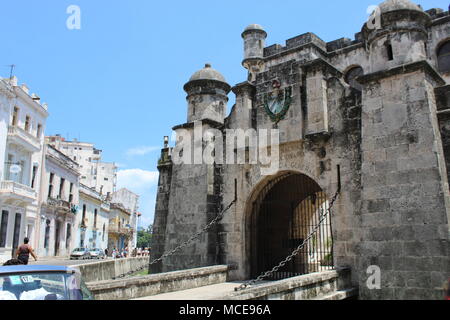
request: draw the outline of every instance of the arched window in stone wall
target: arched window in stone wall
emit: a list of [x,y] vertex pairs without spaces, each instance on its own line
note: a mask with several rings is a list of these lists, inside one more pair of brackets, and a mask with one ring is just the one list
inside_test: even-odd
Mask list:
[[438,62],[438,68],[441,73],[449,73],[450,71],[450,41],[446,42],[440,46],[437,52]]
[[351,86],[349,87],[351,87],[359,91],[362,91],[362,87],[360,83],[355,79],[364,74],[363,68],[359,66],[352,67],[354,68],[349,69],[345,75],[345,82]]

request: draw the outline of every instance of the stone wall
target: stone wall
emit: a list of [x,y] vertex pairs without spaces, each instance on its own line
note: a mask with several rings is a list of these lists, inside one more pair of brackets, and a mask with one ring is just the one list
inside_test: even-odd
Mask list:
[[378,265],[382,272],[382,289],[375,291],[367,289],[364,275],[360,282],[360,294],[362,299],[374,298],[385,299],[442,299],[442,286],[448,278],[449,264],[449,246],[448,227],[449,197],[446,167],[436,113],[433,88],[440,80],[428,69],[426,64],[415,63],[391,70],[391,74],[381,73],[369,75],[361,79],[364,85],[363,100],[363,126],[362,147],[363,155],[362,178],[362,205],[360,215],[361,227],[358,232],[361,242],[358,248],[358,269],[361,273],[371,265]]
[[[263,284],[223,297],[223,300],[306,300],[323,299],[327,297],[336,295],[337,299],[355,298],[358,291],[351,287],[351,278],[349,269],[338,269],[340,270],[329,271],[317,273],[291,278],[273,283]],[[338,291],[345,292],[342,298],[338,296]]]
[[117,259],[91,263],[80,265],[74,265],[70,267],[76,269],[77,269],[81,272],[83,280],[86,282],[100,281],[105,280],[109,280],[119,276],[123,274],[128,274],[148,265],[149,261],[149,257],[142,257],[138,258]]
[[158,294],[184,290],[205,286],[226,282],[228,266],[215,266],[210,267],[159,274],[111,281],[105,281],[93,282],[86,284],[92,292],[96,300],[122,300],[135,299]]
[[[236,103],[221,129],[280,129],[280,160],[278,172],[271,176],[262,176],[260,164],[225,165],[218,170],[204,168],[175,167],[168,211],[174,216],[167,223],[165,238],[172,248],[208,222],[217,211],[204,209],[212,206],[215,200],[224,208],[234,199],[236,181],[238,198],[218,226],[191,248],[185,249],[178,259],[169,259],[163,263],[173,269],[204,263],[225,263],[233,266],[229,279],[242,281],[250,276],[251,229],[250,224],[253,202],[261,191],[270,181],[287,173],[304,174],[316,181],[330,199],[342,185],[332,213],[334,265],[338,267],[348,266],[352,268],[352,282],[360,287],[361,296],[365,299],[440,298],[442,284],[449,275],[449,221],[450,207],[448,179],[449,149],[448,91],[446,87],[449,75],[436,72],[436,48],[448,38],[450,21],[448,13],[427,15],[417,11],[399,10],[383,14],[381,30],[363,29],[354,40],[342,39],[326,44],[311,32],[288,40],[285,47],[274,45],[264,49],[264,71],[256,75],[256,81],[241,83],[234,88]],[[292,103],[285,117],[278,122],[272,120],[263,106],[265,95],[276,91],[276,79],[281,89],[292,88]],[[366,287],[367,267],[378,265],[382,271],[382,290],[370,290]],[[364,87],[362,92],[346,83],[346,73],[356,66],[363,67],[364,75],[356,79]],[[214,197],[205,197],[201,192],[212,189]],[[400,20],[403,26],[397,29]],[[203,255],[209,259],[199,259]]]

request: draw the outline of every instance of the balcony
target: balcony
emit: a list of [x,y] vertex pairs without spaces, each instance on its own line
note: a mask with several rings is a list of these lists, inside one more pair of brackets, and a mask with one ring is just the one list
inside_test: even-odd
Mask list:
[[117,225],[113,224],[110,224],[109,227],[109,233],[113,233],[121,235],[128,235],[133,233],[133,230],[129,228],[120,227],[120,229]]
[[11,181],[2,181],[0,184],[0,197],[8,203],[12,203],[17,201],[22,202],[29,204],[37,199],[37,195],[35,191],[31,188],[27,186]]
[[56,199],[49,197],[47,201],[47,206],[48,206],[52,208],[59,214],[64,214],[73,213],[71,203],[67,201],[59,199]]
[[8,129],[8,138],[9,142],[16,144],[22,147],[31,152],[36,152],[40,150],[41,149],[41,145],[40,140],[36,137],[35,137],[24,130],[16,126],[9,126]]

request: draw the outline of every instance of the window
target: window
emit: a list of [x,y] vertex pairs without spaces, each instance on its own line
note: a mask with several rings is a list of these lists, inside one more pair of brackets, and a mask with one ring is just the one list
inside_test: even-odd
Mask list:
[[68,223],[67,225],[66,236],[66,249],[69,249],[70,244],[71,240],[71,224]]
[[46,222],[45,234],[44,243],[44,248],[47,249],[48,249],[49,245],[50,229],[50,225],[51,221],[47,219]]
[[2,211],[0,229],[0,247],[4,248],[6,245],[7,230],[9,213],[8,211]]
[[53,187],[54,173],[50,173],[49,185],[48,196],[48,197],[52,197]]
[[391,42],[389,41],[385,43],[387,54],[388,60],[390,61],[394,60],[393,48]]
[[102,241],[104,241],[105,237],[106,226],[107,225],[103,224],[103,230],[102,237]]
[[351,87],[359,91],[362,91],[362,87],[361,85],[356,79],[360,76],[364,74],[363,68],[358,66],[352,68],[346,73],[345,78],[345,82],[351,86],[349,87]]
[[32,177],[31,188],[33,188],[34,190],[35,183],[37,172],[38,167],[37,166],[33,166]]
[[437,54],[438,58],[438,68],[441,73],[449,73],[450,71],[450,41],[447,41],[447,42],[440,46],[440,47]]
[[61,178],[60,182],[59,193],[59,199],[63,199],[64,194],[64,190],[65,180],[64,178]]
[[82,220],[82,224],[83,226],[85,222],[86,212],[86,208],[87,210],[85,203],[83,206]]
[[37,126],[37,135],[36,133],[37,138],[40,138],[42,133],[42,126],[43,125],[39,124]]
[[30,116],[27,115],[26,118],[25,122],[25,126],[24,128],[26,132],[29,132],[30,130],[31,124],[31,120]]
[[98,212],[96,208],[94,211],[94,228],[98,227],[97,226],[97,218]]
[[15,218],[14,230],[13,239],[13,248],[18,248],[20,239],[20,235],[21,223],[22,214],[18,213],[16,213]]
[[69,198],[69,203],[72,203],[73,201],[73,188],[74,184],[72,183],[70,183]]
[[18,109],[18,107],[14,107],[12,122],[12,126],[17,126],[18,122],[19,107]]

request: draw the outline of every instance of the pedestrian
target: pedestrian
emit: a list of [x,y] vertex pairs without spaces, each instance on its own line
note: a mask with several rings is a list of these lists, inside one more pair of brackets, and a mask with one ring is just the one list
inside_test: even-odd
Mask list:
[[106,259],[108,256],[108,251],[107,247],[104,251]]
[[21,260],[17,259],[12,259],[7,261],[2,265],[4,266],[8,266],[23,265],[23,262]]
[[37,257],[34,252],[33,248],[27,243],[29,243],[29,239],[27,237],[25,238],[24,239],[24,244],[23,244],[19,246],[16,252],[16,256],[18,260],[22,261],[24,265],[28,265],[28,262],[30,254],[32,255],[35,260],[36,261],[37,261]]

